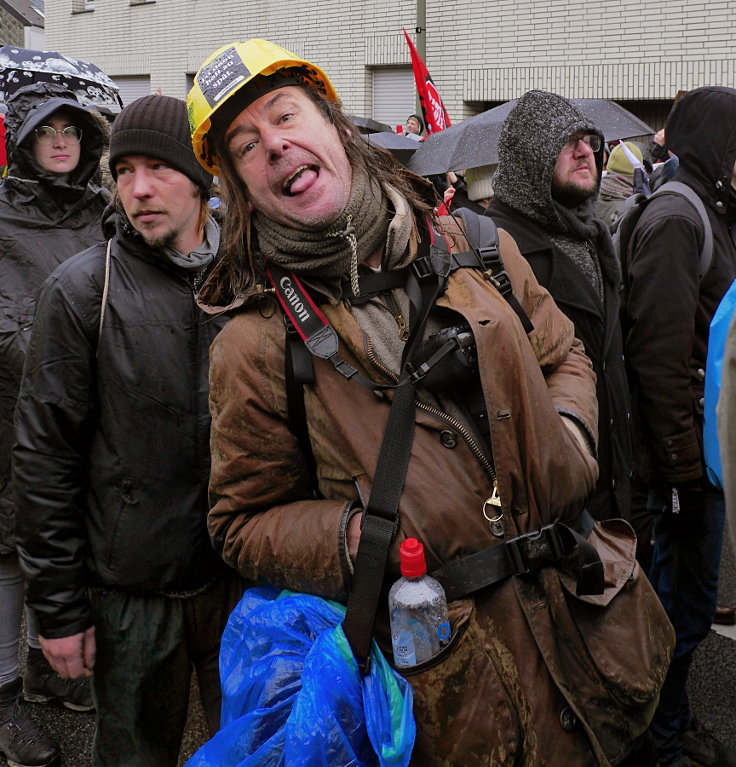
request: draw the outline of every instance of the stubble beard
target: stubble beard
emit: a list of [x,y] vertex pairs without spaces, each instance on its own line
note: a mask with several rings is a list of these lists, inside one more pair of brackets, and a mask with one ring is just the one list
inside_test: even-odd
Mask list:
[[178,232],[171,230],[159,236],[147,236],[144,231],[141,233],[147,245],[153,248],[168,248],[172,247],[178,236]]
[[597,179],[591,176],[591,182],[590,186],[584,186],[578,183],[572,182],[561,182],[553,180],[552,185],[552,198],[565,207],[572,208],[576,207],[595,195],[597,187]]

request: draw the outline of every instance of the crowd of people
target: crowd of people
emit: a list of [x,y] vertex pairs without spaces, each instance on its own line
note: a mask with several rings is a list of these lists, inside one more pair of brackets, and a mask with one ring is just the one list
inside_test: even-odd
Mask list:
[[[465,169],[446,196],[359,135],[324,70],[272,43],[258,39],[224,46],[204,61],[186,101],[158,94],[135,100],[108,125],[60,85],[27,85],[7,102],[8,171],[0,187],[1,305],[0,686],[0,750],[12,766],[45,767],[60,763],[60,749],[29,715],[28,702],[56,699],[73,708],[98,712],[92,758],[95,767],[176,766],[195,671],[209,734],[220,724],[219,642],[230,612],[250,585],[267,585],[348,603],[344,629],[359,664],[366,636],[391,657],[388,607],[380,589],[399,577],[399,545],[410,536],[423,542],[429,571],[448,587],[451,641],[432,662],[402,670],[412,685],[417,731],[410,764],[446,766],[701,767],[736,765],[736,754],[693,718],[686,691],[692,656],[714,619],[725,514],[736,507],[705,475],[702,437],[703,387],[710,319],[736,274],[736,138],[736,89],[703,86],[681,96],[652,147],[628,141],[611,148],[597,125],[561,95],[535,89],[521,96],[502,127],[496,165]],[[611,235],[629,209],[673,177],[691,189],[707,210],[708,226],[686,197],[650,196],[629,240],[617,252]],[[733,445],[736,332],[724,376],[723,445]],[[468,365],[455,365],[445,338],[472,338]],[[704,275],[698,268],[706,230],[712,234],[712,256]],[[114,184],[112,195],[99,183],[104,150]],[[17,656],[21,638],[29,644],[27,669],[22,679]],[[421,136],[423,119],[411,114],[404,132]],[[213,176],[219,180],[216,218],[210,200]],[[24,604],[28,637],[20,638]]]

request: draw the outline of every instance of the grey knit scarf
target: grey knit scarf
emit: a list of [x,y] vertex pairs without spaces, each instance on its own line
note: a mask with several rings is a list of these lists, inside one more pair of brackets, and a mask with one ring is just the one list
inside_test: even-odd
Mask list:
[[[602,303],[604,299],[603,283],[604,279],[604,264],[608,267],[605,277],[617,285],[620,278],[618,271],[614,267],[616,261],[610,237],[605,226],[594,214],[594,202],[592,197],[575,208],[568,208],[553,200],[559,223],[548,234],[553,243],[565,253],[580,269],[591,284]],[[613,267],[614,273],[610,271]]]
[[352,284],[353,292],[357,293],[357,266],[377,249],[386,238],[389,225],[393,217],[390,205],[379,183],[363,172],[354,169],[350,196],[345,210],[332,225],[322,230],[310,231],[298,230],[272,220],[256,212],[254,224],[258,237],[259,250],[265,258],[296,274],[305,285],[321,293],[335,304],[342,298],[342,280],[348,276]]

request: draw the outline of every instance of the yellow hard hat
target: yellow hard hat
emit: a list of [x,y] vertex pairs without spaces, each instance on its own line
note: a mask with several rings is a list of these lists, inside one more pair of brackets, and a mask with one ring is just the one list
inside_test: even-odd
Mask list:
[[[338,96],[329,79],[321,69],[278,45],[263,39],[254,38],[244,42],[231,43],[217,50],[201,66],[194,79],[194,84],[187,97],[187,109],[194,153],[202,166],[210,173],[220,175],[209,134],[218,110],[226,125],[250,103],[267,90],[292,84],[297,84],[317,88],[329,101],[338,101]],[[232,99],[233,95],[240,92],[249,84],[253,92],[251,100]],[[279,72],[279,77],[264,82],[264,78],[270,78]],[[222,109],[228,101],[230,109]]]

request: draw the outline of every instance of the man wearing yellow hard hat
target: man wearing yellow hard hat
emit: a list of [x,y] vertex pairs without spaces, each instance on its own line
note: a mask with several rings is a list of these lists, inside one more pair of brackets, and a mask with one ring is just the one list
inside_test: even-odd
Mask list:
[[362,670],[371,635],[392,658],[386,587],[399,577],[399,544],[409,536],[423,542],[429,570],[445,587],[451,626],[450,642],[426,663],[402,669],[413,688],[417,730],[411,765],[648,766],[646,729],[671,650],[671,632],[652,590],[634,564],[634,537],[626,525],[595,526],[582,508],[597,479],[595,452],[597,409],[593,373],[570,324],[539,285],[509,235],[481,225],[477,216],[437,218],[432,187],[361,138],[343,113],[332,84],[320,68],[267,41],[255,39],[222,47],[203,63],[187,101],[195,154],[203,167],[219,176],[226,205],[225,258],[199,294],[212,313],[228,309],[234,314],[211,349],[212,472],[209,529],[216,550],[245,577],[270,585],[348,602],[344,630]]

